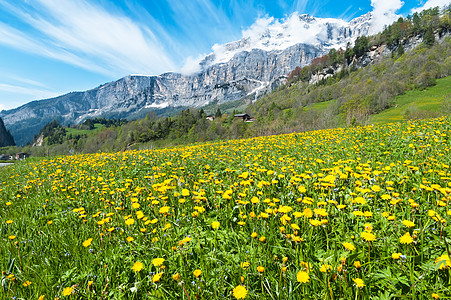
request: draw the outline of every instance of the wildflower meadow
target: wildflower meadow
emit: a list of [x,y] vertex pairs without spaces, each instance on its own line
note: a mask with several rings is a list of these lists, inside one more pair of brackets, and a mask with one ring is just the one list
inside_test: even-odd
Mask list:
[[223,141],[163,149],[35,158],[0,169],[0,239],[1,299],[341,299],[451,299],[451,172],[450,168],[451,126],[449,117],[426,120],[365,127],[342,128],[240,140]]

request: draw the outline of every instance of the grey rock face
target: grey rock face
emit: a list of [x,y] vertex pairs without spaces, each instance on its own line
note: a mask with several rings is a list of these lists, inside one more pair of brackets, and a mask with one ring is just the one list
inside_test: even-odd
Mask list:
[[3,121],[0,117],[0,147],[10,146],[14,146],[15,144],[15,142],[9,131],[8,132],[4,125]]

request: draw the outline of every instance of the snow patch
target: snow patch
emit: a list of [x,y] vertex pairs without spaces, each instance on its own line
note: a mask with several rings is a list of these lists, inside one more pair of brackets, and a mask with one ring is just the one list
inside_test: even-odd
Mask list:
[[146,105],[145,108],[161,108],[159,109],[165,108],[169,106],[169,103],[167,102],[163,102],[161,103],[153,103],[149,105]]

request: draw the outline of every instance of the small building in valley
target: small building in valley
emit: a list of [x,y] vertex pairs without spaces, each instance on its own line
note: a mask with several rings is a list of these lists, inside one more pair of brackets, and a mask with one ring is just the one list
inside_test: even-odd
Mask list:
[[234,116],[235,118],[239,118],[243,120],[243,121],[250,122],[254,119],[249,115],[245,113],[243,114],[235,114]]
[[24,152],[20,152],[16,154],[16,160],[22,160],[27,158],[31,155],[29,154]]

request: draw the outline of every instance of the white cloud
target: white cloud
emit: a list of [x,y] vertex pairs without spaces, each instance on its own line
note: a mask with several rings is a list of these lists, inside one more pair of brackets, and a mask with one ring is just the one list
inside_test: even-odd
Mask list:
[[411,13],[419,12],[423,10],[432,8],[437,7],[437,6],[441,8],[447,5],[450,5],[450,1],[448,0],[428,0],[424,5],[418,8],[415,8],[411,10]]
[[371,0],[371,5],[373,8],[373,20],[371,26],[371,33],[376,33],[383,30],[384,26],[392,23],[401,16],[395,13],[404,5],[404,2],[400,0]]
[[196,57],[197,58],[190,57],[192,56],[187,57],[184,64],[180,70],[179,71],[181,74],[186,75],[190,75],[198,72],[201,71],[201,67],[200,63],[206,56],[206,54],[201,54]]
[[49,98],[57,96],[58,94],[45,89],[41,89],[25,87],[22,86],[3,83],[0,83],[0,91],[12,93],[17,94],[27,95],[35,97],[38,99]]
[[122,14],[109,12],[104,8],[83,0],[61,0],[57,1],[47,0],[36,0],[19,8],[12,5],[3,0],[0,3],[23,21],[33,28],[35,32],[22,32],[4,24],[0,24],[0,39],[2,43],[15,48],[59,60],[94,72],[115,76],[133,73],[158,74],[175,68],[173,63],[166,53],[165,49],[151,29],[135,22]]

